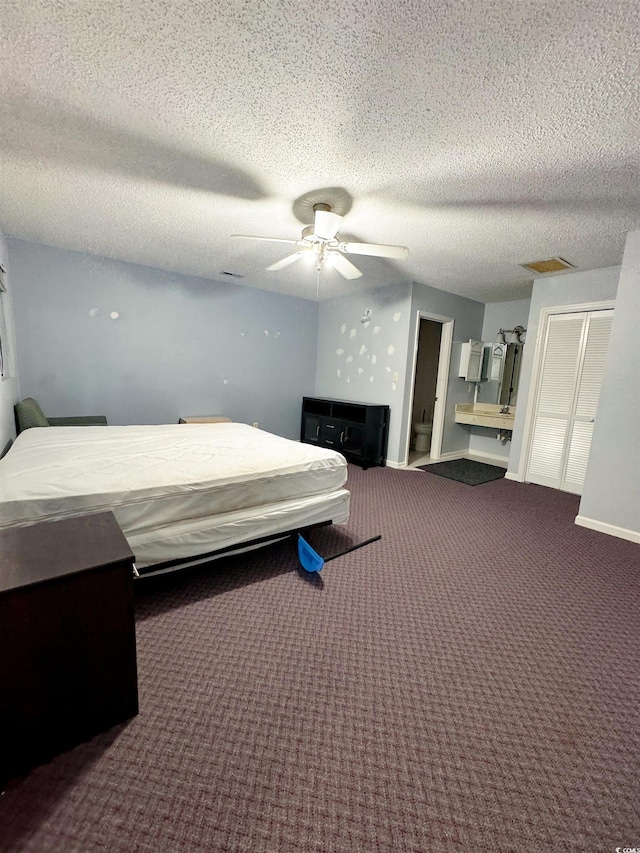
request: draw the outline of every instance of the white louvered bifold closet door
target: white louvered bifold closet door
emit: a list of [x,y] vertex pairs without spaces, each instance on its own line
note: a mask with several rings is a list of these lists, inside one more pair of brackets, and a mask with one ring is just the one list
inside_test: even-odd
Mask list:
[[587,319],[586,337],[577,391],[575,410],[571,429],[564,480],[561,489],[581,495],[586,472],[602,383],[612,323],[613,311],[590,312]]
[[548,322],[542,368],[539,382],[531,445],[526,480],[581,495],[587,466],[609,340],[613,311],[612,310],[551,315]]

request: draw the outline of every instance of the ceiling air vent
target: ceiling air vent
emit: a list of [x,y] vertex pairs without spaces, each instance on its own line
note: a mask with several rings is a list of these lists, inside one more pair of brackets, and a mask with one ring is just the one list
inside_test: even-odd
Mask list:
[[239,278],[241,278],[245,277],[245,274],[229,271],[221,271],[220,274],[223,275]]
[[553,257],[553,258],[521,264],[522,267],[535,273],[540,274],[554,273],[569,269],[575,269],[576,267],[559,257]]

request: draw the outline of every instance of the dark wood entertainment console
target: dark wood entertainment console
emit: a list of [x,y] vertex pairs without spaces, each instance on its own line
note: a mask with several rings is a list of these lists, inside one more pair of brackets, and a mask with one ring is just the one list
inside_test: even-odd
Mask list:
[[301,441],[335,449],[342,453],[348,460],[366,468],[377,465],[385,466],[390,406],[320,398],[304,397],[302,408]]

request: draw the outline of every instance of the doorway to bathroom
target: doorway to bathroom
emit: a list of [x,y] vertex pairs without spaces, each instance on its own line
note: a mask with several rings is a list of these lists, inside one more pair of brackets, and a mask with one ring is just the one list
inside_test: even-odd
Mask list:
[[413,378],[407,441],[406,465],[424,464],[440,459],[442,448],[443,429],[453,328],[453,320],[428,314],[424,312],[418,312],[414,353]]

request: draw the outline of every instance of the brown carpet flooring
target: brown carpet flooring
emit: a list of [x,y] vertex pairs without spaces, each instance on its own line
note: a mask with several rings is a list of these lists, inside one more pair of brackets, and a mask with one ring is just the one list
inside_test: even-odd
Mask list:
[[640,845],[640,600],[639,547],[574,525],[579,499],[553,490],[501,480],[473,488],[419,471],[351,468],[352,518],[347,528],[316,531],[309,541],[323,555],[380,532],[383,540],[327,564],[319,579],[297,570],[294,544],[288,542],[138,588],[137,629],[141,710],[139,716],[12,783],[0,799],[0,849],[4,851],[262,851],[266,853],[366,851],[590,851]]

